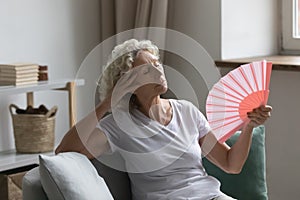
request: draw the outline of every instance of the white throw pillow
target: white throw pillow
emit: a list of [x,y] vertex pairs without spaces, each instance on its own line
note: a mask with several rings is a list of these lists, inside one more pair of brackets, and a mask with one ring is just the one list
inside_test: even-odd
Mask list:
[[43,188],[48,196],[49,200],[100,200],[112,200],[113,198],[103,178],[99,176],[96,170],[87,157],[79,153],[72,152],[62,153],[52,156],[39,155],[41,181]]

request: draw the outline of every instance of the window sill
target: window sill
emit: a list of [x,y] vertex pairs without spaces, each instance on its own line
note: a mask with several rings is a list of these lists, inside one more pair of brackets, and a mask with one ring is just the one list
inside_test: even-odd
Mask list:
[[276,55],[275,55],[270,56],[255,57],[247,58],[233,59],[219,60],[215,61],[216,66],[219,67],[235,68],[243,64],[249,63],[254,61],[265,60],[269,61],[273,63],[273,70],[295,71],[300,71],[300,56],[277,55]]

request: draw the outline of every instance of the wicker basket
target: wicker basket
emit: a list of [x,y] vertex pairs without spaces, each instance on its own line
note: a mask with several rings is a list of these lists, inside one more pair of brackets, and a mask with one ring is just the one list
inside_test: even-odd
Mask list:
[[18,109],[17,105],[11,104],[9,107],[10,112],[12,117],[14,133],[15,143],[16,148],[17,152],[24,153],[39,153],[44,152],[53,151],[54,147],[55,129],[55,115],[57,110],[57,106],[54,106],[46,115],[38,114],[19,114],[13,113],[13,108]]

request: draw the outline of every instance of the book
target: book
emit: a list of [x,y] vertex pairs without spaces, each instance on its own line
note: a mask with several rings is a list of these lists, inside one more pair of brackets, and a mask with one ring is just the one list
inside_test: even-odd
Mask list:
[[23,78],[38,77],[39,74],[37,72],[33,73],[24,73],[20,74],[12,73],[4,73],[0,71],[0,79],[3,78],[16,78],[14,79]]
[[48,80],[48,66],[45,65],[41,66],[40,64],[39,68],[38,77],[39,77],[39,81],[43,81]]
[[20,78],[8,77],[0,77],[0,81],[5,82],[3,81],[10,82],[16,82],[31,81],[36,81],[38,80],[38,76],[34,76],[36,77],[24,77]]
[[18,82],[14,82],[0,81],[0,86],[11,86],[9,85],[18,86],[23,85],[34,84],[38,83],[38,81],[34,80],[36,81],[28,81]]
[[39,67],[39,65],[38,64],[28,63],[17,63],[13,64],[0,64],[0,69],[3,70],[3,69],[15,71],[23,70],[38,69]]
[[0,74],[4,73],[7,74],[14,74],[18,75],[30,73],[37,73],[40,71],[37,69],[30,69],[22,70],[6,69],[1,69],[0,67]]

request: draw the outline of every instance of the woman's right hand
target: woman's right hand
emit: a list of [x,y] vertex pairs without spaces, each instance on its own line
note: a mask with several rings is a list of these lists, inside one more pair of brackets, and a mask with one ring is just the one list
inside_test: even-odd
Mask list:
[[150,84],[161,84],[161,76],[165,76],[164,75],[163,69],[154,66],[150,63],[146,63],[146,64],[141,65],[132,69],[131,69],[123,74],[114,87],[110,97],[112,105],[114,106],[119,103],[119,102],[125,95],[129,93],[132,94],[139,88],[145,85]]

